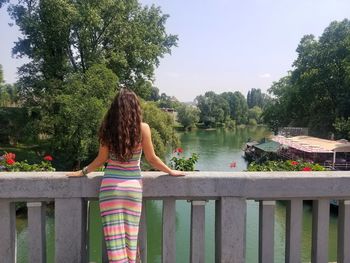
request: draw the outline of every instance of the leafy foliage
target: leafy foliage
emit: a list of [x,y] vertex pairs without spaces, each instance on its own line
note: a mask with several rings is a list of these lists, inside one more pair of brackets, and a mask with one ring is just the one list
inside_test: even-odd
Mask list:
[[149,124],[151,128],[152,138],[153,143],[155,147],[155,151],[158,156],[164,157],[166,152],[166,148],[168,145],[172,147],[176,147],[179,143],[179,139],[175,132],[173,128],[174,121],[172,117],[167,113],[158,108],[154,102],[142,102],[143,117],[143,121]]
[[84,74],[73,74],[65,81],[62,94],[57,95],[56,97],[52,98],[54,107],[53,111],[47,112],[47,115],[42,115],[41,120],[51,128],[49,134],[47,129],[42,130],[49,136],[52,148],[50,151],[69,167],[80,167],[80,163],[96,153],[98,146],[98,141],[97,134],[98,128],[107,109],[115,94],[116,87],[110,83],[117,83],[117,78],[112,71],[101,65],[95,65],[87,70]]
[[286,161],[269,161],[259,164],[254,162],[250,163],[247,169],[249,171],[325,171],[326,169],[322,166],[318,164],[300,161],[296,161],[288,160]]
[[[96,131],[118,86],[125,85],[144,98],[150,98],[153,92],[151,82],[154,76],[154,69],[159,63],[159,59],[171,51],[172,46],[176,46],[177,36],[166,33],[165,26],[168,17],[157,6],[144,7],[136,0],[93,0],[89,1],[49,0],[40,1],[12,1],[9,6],[9,12],[23,35],[14,45],[13,54],[19,57],[27,57],[30,61],[19,68],[19,80],[17,84],[21,101],[29,114],[28,130],[32,131],[32,138],[49,141],[51,149],[62,162],[60,169],[79,167],[82,162],[88,161],[97,149]],[[164,144],[172,141],[160,124],[155,124],[154,136],[158,142],[158,150],[163,152]],[[0,4],[7,2],[2,0]]]
[[333,125],[336,131],[336,133],[337,137],[344,138],[349,138],[350,140],[350,117],[349,117],[346,119],[342,117],[343,118],[336,118],[335,122]]
[[260,107],[256,106],[253,106],[255,107],[249,109],[248,112],[249,123],[252,122],[256,123],[254,124],[261,123],[262,123],[262,118],[261,120],[262,113],[262,109]]
[[15,145],[21,140],[22,142],[26,137],[29,132],[27,129],[28,127],[25,125],[28,121],[28,113],[25,109],[21,108],[9,107],[0,107],[0,144],[6,145],[10,144]]
[[194,171],[195,167],[195,163],[198,161],[199,157],[199,155],[193,152],[189,158],[181,157],[177,157],[175,156],[171,158],[171,167],[174,169],[182,171]]
[[254,108],[252,107],[258,106],[259,108],[263,108],[270,99],[270,97],[266,94],[261,92],[261,89],[254,89],[254,88],[247,92],[247,103],[249,108]]
[[202,95],[196,97],[197,108],[198,107],[200,111],[200,121],[204,123],[208,127],[215,127],[217,123],[223,123],[229,115],[229,111],[230,111],[228,103],[222,96],[218,95],[212,91],[209,91]]
[[199,111],[197,107],[190,106],[190,105],[183,104],[177,108],[178,117],[178,121],[184,126],[185,130],[190,129],[190,128],[195,126],[195,124],[199,122]]
[[171,108],[176,109],[182,104],[173,96],[169,96],[164,93],[162,93],[159,97],[158,102],[157,100],[157,105],[161,108]]
[[235,120],[237,124],[246,124],[248,121],[248,109],[247,102],[243,94],[237,91],[233,93],[231,92],[225,92],[219,95],[211,91],[196,97],[196,101],[197,105],[200,110],[200,121],[204,123],[208,127],[215,127],[219,123],[224,123],[230,119]]
[[338,124],[334,125],[337,119],[350,117],[350,25],[350,21],[346,19],[340,22],[332,22],[324,31],[320,38],[316,39],[313,35],[307,35],[302,38],[297,48],[298,57],[293,64],[293,69],[289,74],[273,84],[269,91],[274,97],[271,102],[264,110],[263,116],[266,123],[275,131],[277,126],[300,126],[309,127],[311,132],[326,136],[335,131],[335,126],[339,126]]
[[0,172],[3,171],[15,172],[22,171],[55,171],[55,168],[52,167],[51,161],[47,160],[44,160],[39,163],[35,164],[29,164],[26,160],[18,162],[19,161],[15,161],[16,156],[12,153],[5,153],[4,155],[0,156]]

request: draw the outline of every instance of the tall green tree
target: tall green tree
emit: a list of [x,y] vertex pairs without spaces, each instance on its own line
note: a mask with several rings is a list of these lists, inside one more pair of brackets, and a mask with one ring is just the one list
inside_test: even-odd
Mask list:
[[258,124],[262,123],[261,122],[262,109],[260,107],[256,106],[254,106],[254,107],[248,110],[248,115],[249,121],[253,120]]
[[195,127],[196,123],[198,123],[200,118],[199,117],[200,112],[198,108],[194,106],[183,104],[177,108],[177,112],[178,120],[184,127],[186,130]]
[[229,105],[227,101],[221,96],[212,91],[208,91],[203,95],[197,96],[195,100],[198,107],[200,111],[200,121],[204,123],[207,127],[214,127],[218,123],[224,123],[227,118],[229,117],[230,111]]
[[247,102],[248,106],[250,109],[256,106],[260,107],[258,108],[263,108],[266,104],[269,99],[269,96],[261,91],[261,89],[257,89],[253,88],[247,93]]
[[293,64],[293,69],[287,77],[282,79],[271,87],[270,91],[274,98],[272,102],[264,113],[265,120],[269,123],[275,123],[309,127],[311,132],[325,136],[334,131],[334,124],[337,118],[343,118],[347,119],[350,115],[350,21],[346,19],[339,22],[335,21],[330,24],[324,31],[320,38],[316,39],[313,35],[307,35],[302,38],[297,48],[298,57]]
[[248,121],[248,107],[246,99],[242,93],[238,91],[234,92],[225,92],[221,94],[222,98],[223,98],[228,102],[230,114],[231,119],[235,120],[238,124],[246,124]]
[[[19,68],[19,80],[18,85],[24,105],[32,113],[31,118],[34,135],[41,134],[46,134],[50,141],[52,150],[61,151],[65,148],[66,159],[78,161],[77,165],[82,161],[87,159],[89,154],[96,146],[91,138],[95,134],[104,112],[108,106],[112,96],[117,89],[117,84],[124,85],[133,90],[141,97],[148,98],[151,94],[152,87],[150,83],[154,77],[154,69],[158,66],[160,58],[171,51],[172,47],[176,46],[177,36],[171,35],[166,32],[165,26],[168,16],[162,13],[159,7],[153,6],[143,6],[136,0],[39,0],[35,1],[16,1],[10,3],[9,10],[10,14],[20,29],[22,36],[14,45],[13,54],[19,57],[28,57],[30,61]],[[1,0],[1,4],[8,2]]]
[[172,96],[169,96],[165,93],[161,93],[157,102],[157,105],[161,108],[170,108],[174,109],[178,108],[181,104],[176,97]]

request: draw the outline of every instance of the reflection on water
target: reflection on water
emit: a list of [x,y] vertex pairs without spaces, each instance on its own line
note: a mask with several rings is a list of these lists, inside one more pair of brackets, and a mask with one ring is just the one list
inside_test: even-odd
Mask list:
[[[242,128],[229,131],[223,129],[213,130],[200,130],[183,133],[179,133],[185,155],[194,152],[201,154],[196,168],[202,171],[241,171],[246,169],[246,163],[242,157],[242,148],[248,139],[260,140],[270,133],[263,127],[255,127],[251,128]],[[162,201],[147,201],[148,243],[148,263],[161,263],[162,226]],[[183,201],[176,201],[176,262],[181,263],[189,262],[190,226],[190,203]],[[248,200],[247,215],[246,263],[258,263],[258,202]],[[101,243],[102,233],[98,207],[98,201],[90,202],[90,256],[90,261],[98,263],[101,257]],[[284,202],[277,202],[275,221],[275,263],[284,262],[285,230],[285,222],[286,206]],[[215,258],[214,251],[215,242],[214,227],[214,210],[215,201],[210,201],[206,204],[205,229],[206,263],[213,263]],[[302,249],[302,262],[310,262],[312,219],[311,202],[304,203]],[[26,218],[17,218],[18,256],[18,263],[25,263],[27,252],[26,246],[27,222]],[[329,261],[336,261],[336,236],[337,218],[335,214],[331,214],[330,222],[329,247]],[[53,262],[54,226],[53,213],[47,216],[48,262]],[[233,169],[228,166],[232,161],[236,161],[237,167]]]

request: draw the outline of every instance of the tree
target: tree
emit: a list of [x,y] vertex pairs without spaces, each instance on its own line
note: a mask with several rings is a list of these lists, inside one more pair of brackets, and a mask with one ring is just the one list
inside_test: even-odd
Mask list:
[[41,112],[40,121],[45,125],[38,126],[43,128],[42,133],[45,133],[49,138],[51,143],[50,152],[60,159],[66,166],[61,169],[72,167],[79,168],[81,163],[95,155],[98,144],[97,131],[105,113],[115,95],[116,86],[110,84],[118,82],[117,77],[111,70],[101,66],[93,66],[86,71],[83,75],[77,73],[72,75],[65,82],[63,92],[52,99],[52,111],[46,112]]
[[250,120],[256,120],[254,121],[258,124],[262,122],[261,121],[262,109],[260,107],[256,106],[252,107],[254,108],[249,109],[248,114],[249,121]]
[[174,109],[178,108],[181,104],[176,97],[172,96],[169,96],[165,93],[161,93],[161,94],[158,101],[157,100],[157,105],[161,108],[170,108]]
[[340,138],[346,139],[350,140],[350,117],[346,118],[348,119],[342,118],[338,118],[335,120],[334,127],[335,128],[337,137]]
[[266,105],[266,103],[269,98],[270,97],[266,94],[261,92],[261,89],[254,89],[254,88],[249,91],[248,90],[247,99],[247,103],[249,108],[253,108],[255,106],[262,108]]
[[172,46],[176,46],[177,36],[166,34],[165,25],[168,16],[163,14],[158,6],[142,7],[137,0],[91,0],[87,1],[53,0],[42,0],[38,1],[20,1],[10,5],[9,11],[19,28],[23,36],[17,41],[13,50],[14,55],[29,58],[29,62],[20,67],[18,87],[25,107],[31,112],[30,117],[34,135],[46,134],[53,151],[66,153],[61,157],[73,166],[73,160],[77,160],[76,167],[83,161],[88,160],[91,153],[96,151],[96,132],[101,119],[117,89],[117,84],[125,85],[144,98],[148,98],[151,94],[152,87],[150,83],[154,76],[154,69],[159,63],[159,59],[171,51]]
[[198,107],[200,111],[200,121],[204,123],[207,127],[214,127],[218,123],[224,123],[229,116],[230,112],[229,103],[225,100],[223,96],[218,95],[212,91],[208,91],[204,95],[197,96],[195,100]]
[[18,102],[19,98],[18,97],[18,90],[16,85],[10,84],[0,84],[0,107],[11,107],[15,106]]
[[6,145],[10,144],[14,146],[19,142],[23,142],[27,136],[28,132],[25,125],[28,119],[28,113],[25,109],[21,108],[11,107],[0,107],[0,145]]
[[199,109],[196,107],[184,104],[182,104],[177,110],[178,121],[184,126],[185,130],[190,129],[190,128],[195,126],[195,124],[199,122]]
[[243,94],[238,91],[237,91],[233,93],[231,92],[225,92],[220,95],[228,102],[228,103],[230,111],[230,117],[238,123],[236,124],[246,124],[248,121],[248,107],[246,99]]
[[343,118],[347,119],[350,115],[350,25],[350,21],[346,19],[340,22],[334,21],[326,28],[320,38],[316,39],[313,35],[307,35],[302,38],[297,48],[298,57],[293,64],[293,69],[287,77],[283,78],[269,90],[274,97],[273,101],[264,114],[264,118],[269,122],[273,121],[281,124],[283,123],[288,125],[309,127],[311,132],[318,135],[327,136],[330,132],[334,132],[334,125],[337,118]]
[[174,122],[172,117],[167,113],[158,108],[154,102],[148,102],[144,101],[142,104],[143,120],[150,125],[152,134],[152,139],[157,155],[164,157],[166,152],[166,146],[169,145],[174,148],[179,144],[179,140],[175,133],[173,129]]
[[[94,64],[104,64],[117,75],[121,83],[133,88],[139,79],[152,80],[155,66],[159,65],[159,58],[170,51],[171,47],[176,46],[177,36],[169,35],[165,32],[165,24],[168,16],[163,14],[158,6],[143,7],[135,0],[101,0],[80,1],[58,0],[42,0],[40,1],[21,1],[14,5],[10,5],[10,14],[16,22],[24,36],[17,41],[13,51],[15,55],[28,57],[32,60],[20,69],[21,77],[26,77],[36,81],[41,73],[45,79],[55,79],[62,80],[68,72],[84,72]],[[29,73],[34,76],[30,78]]]
[[160,99],[159,90],[157,87],[152,86],[151,93],[148,99],[148,100],[153,101],[158,101]]

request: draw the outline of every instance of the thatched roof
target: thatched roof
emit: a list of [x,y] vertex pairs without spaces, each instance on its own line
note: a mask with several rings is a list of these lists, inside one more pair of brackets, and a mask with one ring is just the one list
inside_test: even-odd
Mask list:
[[271,138],[274,141],[286,146],[297,149],[301,151],[315,153],[320,153],[343,152],[350,152],[350,142],[343,140],[333,141],[335,140],[328,140],[315,137],[308,136],[304,136],[286,137],[278,135]]

